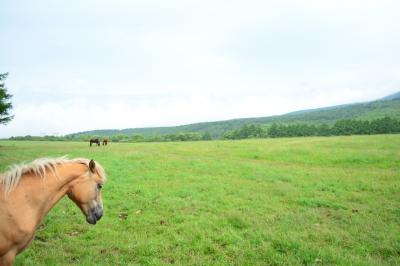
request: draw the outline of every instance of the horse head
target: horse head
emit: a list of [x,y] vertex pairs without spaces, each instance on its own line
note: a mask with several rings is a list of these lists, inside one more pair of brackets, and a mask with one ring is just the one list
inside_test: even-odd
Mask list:
[[91,224],[96,224],[98,220],[100,220],[103,214],[103,206],[101,193],[101,189],[105,180],[105,175],[103,169],[95,165],[97,164],[92,160],[90,160],[87,171],[72,182],[69,189],[67,193],[69,198],[78,206],[86,217],[87,222]]

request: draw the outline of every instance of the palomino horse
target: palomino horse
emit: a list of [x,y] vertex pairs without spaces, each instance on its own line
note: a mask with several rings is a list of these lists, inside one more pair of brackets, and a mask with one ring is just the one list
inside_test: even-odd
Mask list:
[[108,143],[108,139],[106,138],[104,138],[102,144],[103,146],[107,146]]
[[52,159],[44,158],[35,160],[29,164],[15,166],[8,171],[0,175],[0,266],[12,265],[16,255],[23,251],[32,242],[36,230],[45,216],[56,203],[66,194],[81,210],[86,217],[86,221],[91,224],[95,224],[102,217],[103,211],[103,207],[101,195],[101,189],[106,178],[105,173],[101,165],[92,160],[84,159],[68,159],[64,157]]
[[100,146],[100,140],[97,138],[93,138],[95,139],[90,139],[90,145],[91,147],[93,142],[94,143],[98,145],[96,146]]

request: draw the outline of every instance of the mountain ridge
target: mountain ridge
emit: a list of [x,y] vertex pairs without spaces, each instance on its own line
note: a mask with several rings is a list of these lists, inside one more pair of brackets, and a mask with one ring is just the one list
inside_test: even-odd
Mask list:
[[238,118],[218,121],[201,122],[174,126],[152,127],[117,129],[103,129],[86,131],[69,134],[66,136],[89,135],[109,136],[119,134],[125,134],[130,135],[135,134],[147,136],[169,134],[184,132],[196,132],[200,133],[209,132],[215,138],[220,137],[226,130],[233,130],[249,123],[259,124],[267,126],[275,122],[288,124],[292,123],[327,124],[332,124],[341,119],[350,119],[369,120],[388,116],[396,118],[400,118],[400,91],[377,100],[366,102],[345,104],[333,106],[295,111],[280,115],[261,117]]

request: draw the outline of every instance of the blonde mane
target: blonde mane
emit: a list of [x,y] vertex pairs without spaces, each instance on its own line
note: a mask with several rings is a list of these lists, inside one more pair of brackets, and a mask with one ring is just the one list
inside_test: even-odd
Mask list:
[[[57,176],[56,166],[61,164],[70,163],[79,163],[84,164],[88,166],[90,161],[89,159],[81,158],[72,159],[68,159],[68,157],[64,156],[57,158],[40,158],[28,163],[17,164],[9,167],[9,170],[2,174],[0,174],[0,185],[4,185],[4,190],[6,194],[9,194],[18,184],[23,175],[27,173],[31,173],[42,178],[46,175],[46,171],[49,170],[55,175]],[[106,179],[105,171],[101,165],[96,161],[96,170],[99,176],[104,180]]]

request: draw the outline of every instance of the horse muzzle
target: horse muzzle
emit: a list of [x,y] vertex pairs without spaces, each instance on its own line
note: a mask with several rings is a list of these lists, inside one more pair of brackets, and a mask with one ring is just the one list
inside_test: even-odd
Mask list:
[[103,209],[101,205],[97,205],[95,208],[91,208],[87,216],[86,215],[86,220],[89,224],[93,224],[94,225],[102,218],[103,214]]

